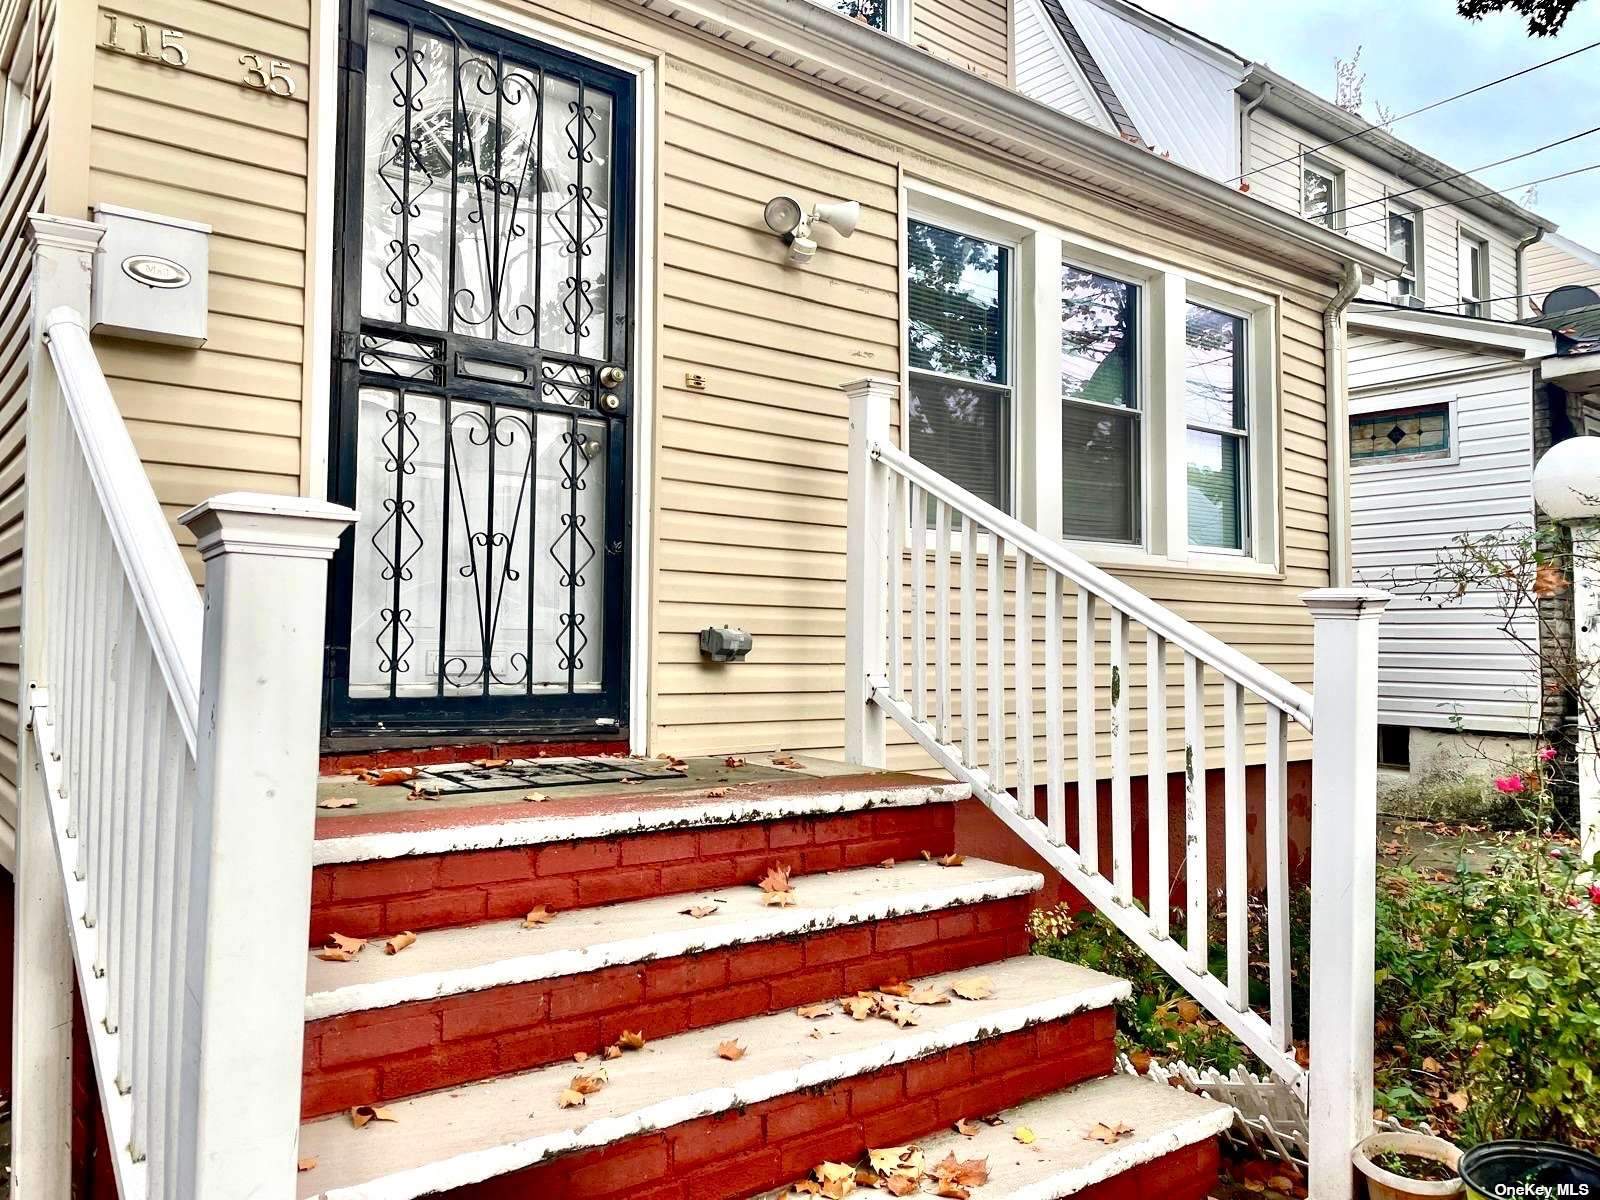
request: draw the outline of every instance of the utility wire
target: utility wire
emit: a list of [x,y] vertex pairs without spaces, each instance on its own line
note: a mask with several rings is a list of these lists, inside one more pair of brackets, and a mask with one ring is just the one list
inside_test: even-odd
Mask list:
[[1322,221],[1330,217],[1418,192],[1427,191],[1440,185],[1531,156],[1600,132],[1600,125],[1472,169],[1430,181],[1424,184],[1366,201],[1316,214],[1308,219]]
[[1254,174],[1297,161],[1305,156],[1390,127],[1400,121],[1438,108],[1450,103],[1586,52],[1600,46],[1600,40],[1540,62],[1396,116],[1383,125],[1372,125],[1310,148],[1304,149],[1294,155],[1249,170],[1226,181],[1233,184]]
[[[1554,288],[1541,291],[1474,299],[1461,300],[1453,304],[1431,305],[1416,307],[1401,305],[1393,306],[1403,311],[1447,311],[1474,304],[1486,305],[1491,303],[1547,296]],[[1564,286],[1581,286],[1600,289],[1600,279],[1591,283],[1576,285],[1561,285]]]
[[[1459,199],[1423,206],[1408,207],[1404,210],[1407,214],[1427,212],[1440,208],[1455,206],[1468,201],[1496,196],[1502,196],[1510,190],[1566,178],[1600,169],[1600,162],[1591,165],[1510,185],[1504,188],[1463,197]],[[1343,232],[1373,224],[1382,223],[1388,221],[1388,213],[1383,216],[1340,226],[1339,231]]]

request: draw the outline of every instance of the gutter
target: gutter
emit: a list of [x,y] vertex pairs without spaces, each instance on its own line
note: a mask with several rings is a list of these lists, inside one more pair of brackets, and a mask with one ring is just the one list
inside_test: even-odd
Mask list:
[[761,57],[867,103],[961,135],[1044,169],[1101,186],[1109,197],[1140,203],[1121,187],[1105,188],[1105,182],[1143,183],[1159,197],[1164,213],[1192,222],[1229,239],[1268,239],[1267,249],[1281,251],[1286,243],[1311,254],[1329,276],[1331,265],[1352,260],[1379,278],[1394,278],[1403,267],[1398,259],[1244,194],[1209,177],[930,54],[809,0],[628,0],[644,10]]
[[1253,143],[1251,117],[1255,110],[1267,101],[1272,91],[1271,81],[1263,81],[1256,97],[1246,102],[1240,110],[1239,139],[1239,176],[1242,182],[1249,173],[1252,144]]
[[1354,261],[1344,262],[1343,280],[1323,314],[1325,373],[1326,438],[1328,459],[1328,521],[1330,588],[1350,587],[1352,575],[1350,529],[1349,405],[1345,314],[1362,286],[1362,272]]

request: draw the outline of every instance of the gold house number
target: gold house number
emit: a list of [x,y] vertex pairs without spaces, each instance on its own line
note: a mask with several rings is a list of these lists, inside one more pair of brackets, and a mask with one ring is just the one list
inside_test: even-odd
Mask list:
[[[106,31],[100,47],[175,69],[186,69],[191,59],[183,41],[185,33],[179,30],[151,25],[144,21],[128,19],[125,23],[130,33],[123,31],[124,23],[118,14],[106,12]],[[238,62],[245,70],[239,85],[285,98],[295,96],[296,84],[291,63],[254,53],[246,53],[239,56]]]

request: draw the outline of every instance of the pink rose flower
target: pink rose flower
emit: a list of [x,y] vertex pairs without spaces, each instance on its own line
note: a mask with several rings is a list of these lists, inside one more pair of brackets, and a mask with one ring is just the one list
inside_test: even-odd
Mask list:
[[1525,790],[1525,782],[1520,774],[1503,777],[1498,777],[1493,780],[1493,784],[1498,791],[1504,794],[1518,794]]
[[1547,762],[1554,760],[1557,754],[1556,748],[1547,746],[1540,749],[1538,756],[1540,761]]
[[1600,908],[1600,884],[1590,884],[1588,890],[1590,902]]

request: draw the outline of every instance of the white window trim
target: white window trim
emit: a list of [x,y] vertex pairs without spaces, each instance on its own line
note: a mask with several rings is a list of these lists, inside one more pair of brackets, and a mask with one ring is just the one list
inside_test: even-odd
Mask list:
[[[1390,199],[1385,206],[1386,218],[1384,229],[1386,250],[1388,245],[1388,235],[1387,216],[1391,214],[1400,215],[1411,220],[1413,231],[1413,261],[1411,275],[1412,295],[1426,302],[1425,271],[1424,261],[1426,252],[1424,214],[1420,208],[1405,202]],[[1393,292],[1388,292],[1389,299],[1395,298]]]
[[0,30],[0,181],[9,178],[32,123],[32,104],[38,81],[31,78],[36,52],[37,25],[33,4],[24,2],[17,5],[7,26]]
[[[1282,412],[1278,357],[1279,297],[1233,285],[917,180],[902,177],[900,208],[901,396],[907,403],[910,395],[907,226],[911,220],[925,221],[1007,245],[1013,251],[1012,300],[1011,511],[1027,525],[1060,540],[1083,559],[1111,568],[1271,577],[1282,575],[1281,438]],[[1064,262],[1120,278],[1140,286],[1142,435],[1140,545],[1063,539],[1060,371],[1060,266]],[[1249,415],[1247,520],[1251,536],[1246,552],[1191,548],[1188,543],[1186,431],[1184,404],[1185,304],[1190,300],[1245,318]],[[900,446],[909,452],[909,423],[901,417]]]
[[[1471,226],[1457,222],[1457,259],[1456,266],[1458,301],[1458,314],[1466,316],[1490,317],[1493,307],[1489,302],[1492,275],[1491,262],[1491,239]],[[1478,277],[1472,280],[1473,295],[1463,289],[1462,268],[1462,252],[1466,243],[1472,243],[1481,249]],[[1481,312],[1471,311],[1478,306],[1482,308]]]
[[1461,452],[1459,420],[1459,392],[1453,389],[1428,389],[1363,397],[1351,397],[1349,404],[1349,419],[1354,419],[1378,413],[1401,412],[1412,409],[1446,407],[1448,414],[1448,454],[1429,457],[1351,460],[1350,467],[1353,476],[1384,473],[1425,471],[1459,464]]
[[[1345,169],[1327,160],[1303,153],[1299,160],[1301,169],[1298,181],[1300,196],[1300,214],[1302,218],[1330,229],[1341,232],[1345,229],[1345,190],[1346,186]],[[1330,208],[1332,212],[1331,223],[1325,222],[1321,216],[1310,214],[1306,210],[1305,173],[1308,170],[1330,179]]]
[[[886,0],[885,29],[880,31],[903,41],[909,41],[911,36],[911,0]],[[810,0],[819,6],[847,19],[852,19],[839,11],[830,0]]]

